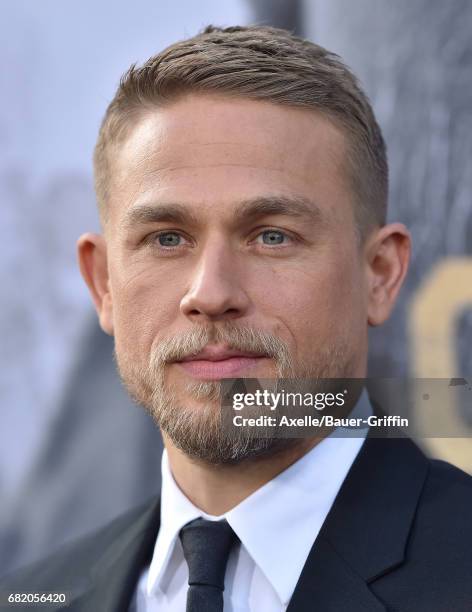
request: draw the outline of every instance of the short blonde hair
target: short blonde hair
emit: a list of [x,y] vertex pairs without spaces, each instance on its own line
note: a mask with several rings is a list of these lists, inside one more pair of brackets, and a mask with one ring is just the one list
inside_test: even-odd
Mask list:
[[360,87],[356,78],[338,56],[311,42],[295,36],[285,30],[262,26],[220,28],[209,26],[196,36],[173,44],[138,67],[134,63],[122,77],[114,98],[108,107],[102,122],[94,154],[95,186],[101,219],[105,222],[111,181],[110,155],[113,148],[122,144],[142,114],[147,110],[163,105],[191,92],[221,93],[250,99],[270,101],[276,104],[315,110],[324,114],[342,129],[347,138],[347,167],[355,201],[355,218],[362,237],[370,227],[385,224],[388,194],[388,168],[385,143],[368,99]]

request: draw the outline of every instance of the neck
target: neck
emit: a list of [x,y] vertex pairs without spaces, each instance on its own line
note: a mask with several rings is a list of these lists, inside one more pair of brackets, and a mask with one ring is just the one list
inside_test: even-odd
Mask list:
[[298,439],[296,444],[267,457],[248,459],[237,464],[223,465],[212,465],[190,457],[175,447],[163,431],[164,442],[168,455],[170,468],[177,484],[182,491],[193,504],[207,514],[219,516],[229,511],[254,492],[298,460],[319,442],[320,438]]

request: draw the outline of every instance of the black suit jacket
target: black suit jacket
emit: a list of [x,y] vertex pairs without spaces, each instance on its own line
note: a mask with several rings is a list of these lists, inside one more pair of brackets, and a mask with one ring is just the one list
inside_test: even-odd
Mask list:
[[[288,608],[288,612],[472,612],[472,477],[444,462],[429,459],[408,439],[380,439],[369,436],[356,459],[309,554]],[[50,608],[78,612],[127,612],[141,571],[150,560],[159,528],[159,499],[154,499],[144,506],[120,517],[94,534],[65,547],[49,559],[17,574],[0,585],[3,605],[6,595],[13,592],[66,592],[69,600],[65,606]],[[294,498],[289,520],[296,520],[297,502]]]

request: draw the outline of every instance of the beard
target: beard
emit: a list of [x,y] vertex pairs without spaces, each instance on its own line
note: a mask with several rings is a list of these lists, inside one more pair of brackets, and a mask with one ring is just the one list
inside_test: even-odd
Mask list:
[[[190,457],[214,465],[229,465],[274,455],[299,445],[303,439],[271,437],[269,433],[262,437],[254,437],[249,428],[239,427],[222,427],[222,383],[218,381],[189,381],[178,388],[166,382],[166,369],[169,364],[201,351],[209,343],[224,344],[234,350],[265,355],[274,360],[278,379],[303,380],[307,378],[346,378],[352,370],[353,356],[348,350],[347,343],[339,339],[323,350],[315,352],[309,361],[295,362],[286,343],[271,333],[253,328],[237,326],[230,322],[222,324],[198,327],[180,336],[162,340],[152,348],[148,363],[142,366],[115,347],[115,359],[120,377],[132,400],[146,408],[158,426],[167,435],[174,445]],[[181,398],[186,398],[201,405],[192,407]]]

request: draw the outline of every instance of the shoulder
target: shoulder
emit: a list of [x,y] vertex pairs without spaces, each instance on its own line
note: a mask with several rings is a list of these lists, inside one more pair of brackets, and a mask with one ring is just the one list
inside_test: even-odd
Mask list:
[[149,518],[156,515],[159,500],[154,498],[122,514],[110,522],[81,538],[71,541],[46,558],[18,570],[0,579],[0,592],[3,596],[7,592],[30,592],[38,587],[42,592],[48,589],[57,590],[60,586],[61,590],[81,591],[92,582],[94,568],[103,557],[132,531],[138,535],[148,524]]
[[472,551],[472,523],[470,519],[470,508],[472,508],[472,477],[460,469],[442,460],[429,459],[429,467],[423,490],[420,498],[417,515],[417,523],[427,530],[440,525],[441,529],[429,534],[438,545],[442,534],[448,534],[449,542],[452,535],[455,535],[459,543],[462,537],[467,536],[465,543]]
[[[454,466],[443,461],[427,459],[427,473],[414,515],[405,550],[404,563],[393,572],[379,579],[372,587],[383,599],[392,603],[392,609],[419,610],[469,610],[472,599],[472,584],[470,577],[472,570],[472,523],[470,519],[470,508],[472,508],[472,477]],[[401,482],[398,493],[401,497]]]
[[441,489],[446,485],[450,493],[472,495],[472,476],[455,466],[445,461],[434,459],[429,459],[430,468],[428,482],[430,488]]

